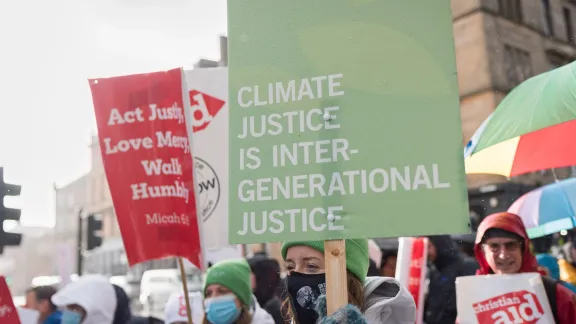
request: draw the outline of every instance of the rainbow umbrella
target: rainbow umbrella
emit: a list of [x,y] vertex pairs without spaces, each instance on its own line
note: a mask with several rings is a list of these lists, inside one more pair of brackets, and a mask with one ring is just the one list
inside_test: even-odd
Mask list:
[[576,178],[570,178],[565,180],[560,181],[538,188],[527,193],[522,196],[511,205],[508,211],[519,215],[522,219],[530,238],[539,237],[576,227]]
[[576,165],[576,147],[573,143],[576,136],[576,62],[533,77],[519,85],[501,102],[493,113],[489,116],[475,133],[465,148],[466,174],[480,173],[497,174],[509,177],[540,170]]

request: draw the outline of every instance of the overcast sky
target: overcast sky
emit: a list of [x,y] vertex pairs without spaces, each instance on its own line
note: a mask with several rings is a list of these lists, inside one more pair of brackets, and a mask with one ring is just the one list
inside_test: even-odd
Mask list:
[[200,58],[219,59],[219,35],[226,35],[226,0],[105,0],[89,1],[67,0],[21,0],[17,1],[3,1],[0,5],[0,133],[0,165],[4,166],[5,178],[9,181],[22,185],[22,197],[16,200],[10,199],[7,204],[22,208],[22,224],[53,226],[55,208],[53,183],[62,186],[87,172],[90,166],[89,141],[96,128],[87,78],[144,72],[190,65]]

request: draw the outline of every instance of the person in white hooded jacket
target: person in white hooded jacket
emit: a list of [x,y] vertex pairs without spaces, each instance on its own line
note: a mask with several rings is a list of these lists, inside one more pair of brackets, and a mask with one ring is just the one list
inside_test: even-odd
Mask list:
[[204,301],[204,310],[205,316],[202,324],[274,324],[274,320],[270,314],[260,307],[256,299],[252,294],[251,279],[250,275],[251,271],[249,264],[245,259],[219,261],[207,270],[203,283]]
[[86,275],[81,277],[76,281],[69,284],[52,296],[51,301],[62,310],[61,324],[112,324],[113,322],[117,303],[115,290],[106,277],[98,275]]
[[326,289],[324,254],[324,241],[307,241],[285,242],[282,246],[281,252],[288,274],[286,278],[286,284],[287,296],[283,302],[283,312],[293,324],[338,323],[354,324],[358,323],[379,324],[414,324],[416,320],[416,306],[412,295],[393,278],[385,277],[367,277],[369,262],[368,240],[364,239],[345,239],[348,292],[348,305],[329,316],[326,315],[326,303],[325,299]]
[[[182,292],[178,294],[173,294],[168,300],[165,306],[165,315],[164,320],[165,324],[188,324],[188,318],[186,308],[185,296]],[[202,294],[199,292],[193,292],[188,294],[191,307],[192,319],[192,324],[201,324],[204,316]]]

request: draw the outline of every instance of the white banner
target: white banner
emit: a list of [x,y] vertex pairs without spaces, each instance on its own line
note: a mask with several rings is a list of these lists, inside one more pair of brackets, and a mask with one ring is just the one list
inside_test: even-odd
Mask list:
[[425,297],[428,289],[426,281],[427,272],[428,238],[399,237],[399,242],[398,257],[396,267],[396,272],[395,276],[402,286],[406,287],[413,297],[416,303],[417,311],[416,324],[422,324],[423,322]]
[[[228,70],[225,66],[219,68],[202,68],[185,71],[185,78],[189,92],[194,134],[192,141],[192,150],[195,157],[196,179],[199,195],[199,216],[202,220],[203,244],[206,254],[205,259],[215,251],[228,248],[228,172],[228,148],[228,119],[229,114],[227,101],[228,95]],[[215,260],[204,260],[213,262]]]

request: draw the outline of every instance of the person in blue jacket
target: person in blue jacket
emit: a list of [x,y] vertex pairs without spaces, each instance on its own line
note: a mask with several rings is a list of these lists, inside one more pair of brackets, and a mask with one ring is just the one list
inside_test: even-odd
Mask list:
[[26,303],[25,307],[36,310],[40,313],[39,323],[44,324],[60,324],[62,314],[52,302],[51,298],[57,291],[54,287],[50,286],[38,286],[31,288],[26,291]]
[[550,254],[537,254],[536,257],[538,264],[542,267],[547,271],[549,277],[560,282],[564,286],[576,294],[576,286],[564,281],[560,281],[560,269],[558,263],[558,259]]

